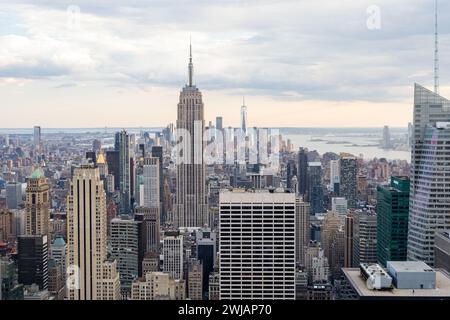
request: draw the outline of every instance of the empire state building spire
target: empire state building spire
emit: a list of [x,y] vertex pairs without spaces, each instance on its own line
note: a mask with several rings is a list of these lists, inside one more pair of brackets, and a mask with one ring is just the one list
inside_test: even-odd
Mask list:
[[188,77],[189,79],[188,86],[191,87],[193,86],[193,70],[192,53],[192,45],[190,42],[190,55],[188,67]]

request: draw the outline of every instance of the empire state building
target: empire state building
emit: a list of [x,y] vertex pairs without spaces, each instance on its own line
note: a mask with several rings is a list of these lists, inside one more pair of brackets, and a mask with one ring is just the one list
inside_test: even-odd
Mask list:
[[205,167],[203,156],[204,145],[203,136],[205,126],[204,119],[204,105],[202,101],[202,95],[200,91],[193,83],[192,47],[190,47],[190,56],[188,68],[188,84],[181,90],[177,111],[177,132],[184,131],[186,134],[180,134],[181,137],[177,145],[181,148],[183,154],[177,153],[178,158],[183,158],[182,164],[177,158],[176,173],[176,196],[174,208],[174,225],[177,227],[202,227],[209,224],[208,208],[206,190]]

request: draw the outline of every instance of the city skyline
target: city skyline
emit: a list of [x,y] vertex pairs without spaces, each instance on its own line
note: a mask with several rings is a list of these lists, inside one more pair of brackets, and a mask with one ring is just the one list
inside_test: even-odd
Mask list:
[[[0,92],[7,103],[0,127],[13,128],[34,126],[37,118],[43,127],[159,127],[175,121],[177,96],[174,92],[186,82],[184,58],[188,49],[189,36],[192,36],[197,65],[196,78],[205,95],[205,120],[214,120],[216,116],[223,116],[225,126],[238,126],[242,96],[246,97],[250,126],[299,127],[343,127],[380,126],[405,127],[412,119],[411,96],[414,81],[432,89],[433,57],[433,2],[399,1],[395,4],[379,1],[380,19],[379,29],[370,29],[370,2],[334,4],[329,1],[323,1],[335,14],[330,18],[320,13],[319,6],[300,2],[247,1],[232,3],[214,3],[183,1],[178,5],[188,8],[190,14],[180,19],[179,8],[173,3],[154,1],[147,4],[141,1],[125,6],[113,1],[107,9],[79,0],[75,6],[64,7],[48,0],[37,6],[24,1],[19,4],[6,1],[1,15],[6,17],[0,37],[2,63],[0,67]],[[440,60],[443,65],[449,60],[447,3],[440,2]],[[449,95],[448,78],[444,72],[440,78],[442,95]],[[426,27],[418,28],[404,22],[405,11],[408,17]],[[270,16],[274,13],[285,17],[281,23]],[[199,18],[208,23],[197,24]],[[92,115],[87,119],[83,115],[87,112]],[[26,112],[28,118],[19,117]],[[343,115],[352,114],[352,118]]]
[[[383,0],[377,4],[342,2],[278,0],[206,1],[135,0],[130,4],[112,0],[107,7],[96,1],[80,0],[76,5],[56,5],[56,0],[8,2],[0,12],[0,31],[4,14],[9,19],[0,35],[0,94],[7,105],[0,120],[0,300],[99,300],[172,300],[184,306],[160,309],[168,316],[178,308],[177,315],[270,315],[278,300],[334,301],[357,300],[450,300],[450,106],[446,55],[450,54],[446,30],[448,4],[440,6],[441,1],[398,0],[394,6]],[[39,106],[44,100],[50,103],[25,112],[18,102]],[[183,66],[176,63],[180,51],[184,52]],[[206,306],[222,300],[220,309]],[[66,126],[83,118],[82,126]],[[316,8],[329,3],[324,13]],[[400,2],[404,14],[397,17]],[[183,34],[190,33],[186,46]],[[345,24],[336,23],[346,16]],[[352,16],[362,12],[362,19]]]

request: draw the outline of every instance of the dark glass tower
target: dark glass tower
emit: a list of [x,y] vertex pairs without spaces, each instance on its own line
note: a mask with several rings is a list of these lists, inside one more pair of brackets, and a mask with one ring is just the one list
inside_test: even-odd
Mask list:
[[164,224],[166,220],[166,216],[167,208],[165,208],[164,201],[164,190],[163,163],[163,150],[162,146],[153,146],[152,149],[152,157],[158,158],[159,160],[159,186],[160,208],[161,212],[160,213],[160,224]]
[[307,154],[308,150],[305,148],[300,148],[298,154],[298,163],[297,167],[298,175],[297,173],[298,185],[298,191],[300,195],[305,195],[308,189],[307,184],[307,179],[308,161]]
[[130,157],[130,137],[128,133],[124,130],[116,133],[115,138],[115,150],[119,152],[119,178],[120,200],[120,213],[125,214],[129,214],[131,207],[131,188],[132,184],[131,173],[132,171]]
[[323,194],[322,177],[322,168],[320,162],[310,162],[308,165],[308,170],[307,174],[308,178],[308,185],[307,200],[310,204],[311,214],[321,213],[324,212]]
[[47,235],[28,235],[18,237],[18,282],[24,285],[38,284],[40,290],[48,289],[48,254]]
[[386,261],[407,261],[407,255],[408,220],[409,214],[409,202],[410,182],[408,177],[392,177],[390,186],[384,187],[378,185],[377,192],[377,261],[386,267]]

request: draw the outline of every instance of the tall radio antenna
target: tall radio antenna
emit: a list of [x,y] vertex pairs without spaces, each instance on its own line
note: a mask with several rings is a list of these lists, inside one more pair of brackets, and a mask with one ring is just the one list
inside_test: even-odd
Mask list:
[[439,1],[435,0],[435,43],[434,64],[434,90],[436,94],[439,94],[439,64],[438,37],[438,2]]

